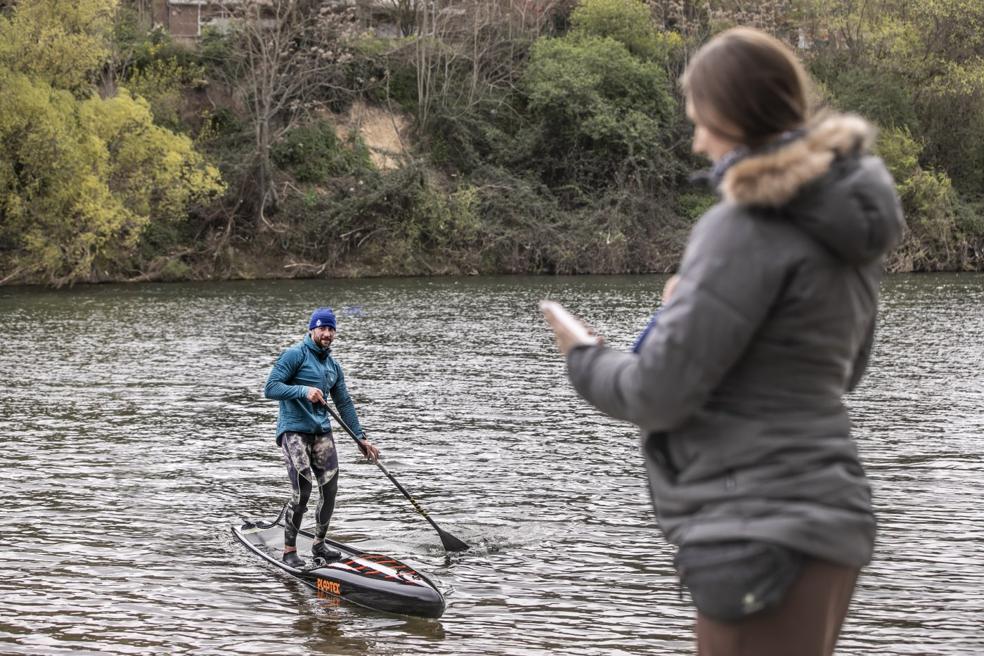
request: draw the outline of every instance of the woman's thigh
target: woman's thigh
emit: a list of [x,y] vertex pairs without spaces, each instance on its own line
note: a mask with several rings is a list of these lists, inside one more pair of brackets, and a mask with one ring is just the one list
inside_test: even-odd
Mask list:
[[854,590],[859,569],[820,560],[812,559],[805,564],[800,575],[790,588],[784,601],[776,608],[756,614],[737,622],[719,622],[698,613],[696,628],[699,656],[786,656],[793,654],[800,656],[829,656],[833,651]]

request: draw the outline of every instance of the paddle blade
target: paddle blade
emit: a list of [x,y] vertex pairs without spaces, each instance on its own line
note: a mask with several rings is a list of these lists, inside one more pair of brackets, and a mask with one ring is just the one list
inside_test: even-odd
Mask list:
[[470,546],[454,536],[439,528],[439,536],[446,551],[455,552],[468,550]]

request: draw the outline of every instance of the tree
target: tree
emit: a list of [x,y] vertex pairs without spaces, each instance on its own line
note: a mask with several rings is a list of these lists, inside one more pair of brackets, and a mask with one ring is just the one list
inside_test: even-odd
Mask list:
[[649,12],[636,0],[585,0],[572,15],[573,31],[561,38],[543,38],[535,44],[523,80],[528,109],[539,125],[536,145],[532,149],[544,182],[554,187],[573,183],[585,190],[609,186],[620,176],[670,177],[675,161],[664,145],[673,134],[677,108],[666,73],[666,49],[658,46],[666,42],[645,17]]
[[211,48],[213,72],[221,76],[246,109],[252,131],[253,155],[243,195],[255,218],[257,230],[271,226],[267,214],[277,211],[280,201],[272,155],[273,147],[304,116],[321,106],[327,93],[346,90],[341,81],[341,66],[351,58],[342,41],[348,22],[346,14],[338,14],[317,2],[294,0],[241,0],[225,5],[233,18],[231,34],[219,40],[223,46]]
[[665,61],[670,51],[682,43],[676,33],[658,31],[653,21],[651,10],[639,0],[594,0],[580,3],[571,15],[572,33],[588,36],[610,37],[623,45],[633,56],[647,60]]
[[909,128],[914,137],[925,142],[921,163],[946,169],[959,190],[976,195],[984,192],[980,181],[984,176],[984,2],[966,0],[799,0],[797,10],[807,51],[803,52],[813,71],[841,106],[863,113],[884,126]]
[[92,85],[109,56],[109,43],[116,7],[116,0],[35,0],[17,4],[13,14],[8,20],[0,16],[0,60],[10,69],[47,82],[57,89],[64,89],[83,97],[91,93]]
[[3,218],[0,239],[7,253],[0,265],[8,270],[2,279],[40,278],[55,285],[98,279],[113,271],[126,270],[145,227],[153,221],[181,221],[190,203],[203,200],[223,190],[217,170],[206,165],[189,140],[154,125],[146,103],[123,92],[107,101],[94,96],[80,103],[69,93],[0,67],[0,83],[6,91],[0,97],[0,214]]
[[421,2],[416,9],[417,22],[413,48],[413,58],[417,91],[417,122],[421,132],[429,130],[433,117],[440,116],[444,119],[472,111],[479,104],[493,97],[501,99],[511,93],[522,72],[532,42],[543,33],[558,2],[554,0],[468,0],[462,1],[436,0],[432,2]]
[[401,35],[405,37],[413,35],[416,30],[418,22],[418,14],[425,0],[389,0],[389,4],[393,11]]
[[101,0],[41,0],[20,4],[10,19],[0,18],[0,138],[0,280],[41,280],[56,285],[99,279],[131,269],[136,246],[150,223],[183,221],[189,207],[223,191],[218,171],[206,164],[187,138],[155,125],[146,102],[123,89],[105,99],[96,94],[92,82],[103,69],[109,49],[106,40],[115,3]]

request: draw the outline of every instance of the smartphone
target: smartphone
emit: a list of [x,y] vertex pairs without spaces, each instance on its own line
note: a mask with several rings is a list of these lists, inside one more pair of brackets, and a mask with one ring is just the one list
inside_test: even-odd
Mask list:
[[559,324],[563,326],[575,337],[577,341],[587,343],[598,343],[598,337],[590,334],[584,324],[573,316],[562,305],[553,301],[545,300],[540,302],[540,308],[546,317],[554,319]]

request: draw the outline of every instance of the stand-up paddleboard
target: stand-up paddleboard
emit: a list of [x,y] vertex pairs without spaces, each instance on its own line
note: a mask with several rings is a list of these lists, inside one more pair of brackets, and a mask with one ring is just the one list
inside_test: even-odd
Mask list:
[[248,522],[239,527],[232,527],[233,533],[250,551],[315,589],[321,597],[341,599],[371,609],[400,614],[434,618],[441,617],[447,605],[443,596],[429,579],[412,568],[388,556],[362,552],[350,546],[326,539],[325,543],[341,552],[341,560],[328,563],[310,556],[313,534],[303,530],[299,532],[296,544],[300,555],[308,562],[303,569],[292,568],[282,561],[284,538],[283,511],[280,516],[272,523]]

